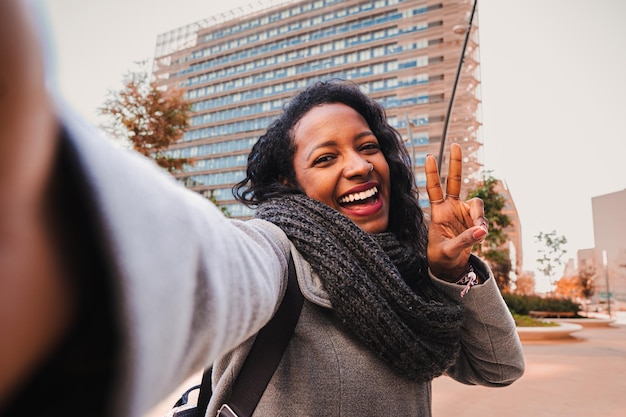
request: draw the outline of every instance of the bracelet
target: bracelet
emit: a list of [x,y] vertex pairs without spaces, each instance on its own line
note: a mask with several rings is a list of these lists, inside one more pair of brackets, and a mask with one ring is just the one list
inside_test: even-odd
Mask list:
[[477,276],[471,263],[468,263],[468,271],[455,283],[461,285],[465,285],[464,289],[461,291],[460,296],[463,297],[465,296],[472,286],[478,284]]

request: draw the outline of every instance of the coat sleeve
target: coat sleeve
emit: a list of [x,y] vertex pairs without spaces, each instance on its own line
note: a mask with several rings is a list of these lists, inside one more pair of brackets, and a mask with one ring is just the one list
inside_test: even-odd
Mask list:
[[448,369],[447,374],[459,382],[472,385],[496,386],[507,386],[522,376],[525,366],[522,348],[513,319],[498,289],[491,271],[483,261],[472,255],[471,262],[483,283],[472,287],[463,298],[459,295],[464,286],[442,281],[431,275],[435,284],[464,307],[464,318],[462,326],[461,350],[458,360]]
[[227,219],[214,205],[197,193],[187,190],[150,160],[134,153],[115,148],[94,129],[71,117],[65,117],[63,121],[65,127],[64,142],[70,148],[87,189],[111,266],[118,327],[121,333],[120,356],[111,415],[140,416],[173,390],[186,378],[256,333],[272,316],[285,289],[289,242],[280,229],[260,220],[244,222]]

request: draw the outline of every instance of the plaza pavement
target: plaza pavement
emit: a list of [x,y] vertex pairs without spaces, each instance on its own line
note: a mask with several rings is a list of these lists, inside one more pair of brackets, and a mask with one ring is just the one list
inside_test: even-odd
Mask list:
[[[556,341],[529,341],[523,343],[526,365],[526,371],[523,377],[508,387],[492,388],[462,385],[448,377],[441,377],[433,381],[433,417],[626,417],[626,312],[621,312],[611,327],[588,328],[574,333],[568,338]],[[144,417],[163,417],[184,389],[200,379],[198,375],[189,380],[178,390]]]
[[526,365],[526,371],[523,377],[508,387],[500,388],[490,388],[462,385],[447,377],[437,378],[433,383],[433,417],[626,417],[626,313],[620,312],[615,322],[609,327],[587,328],[572,334],[569,338],[556,341],[529,341],[523,343]]

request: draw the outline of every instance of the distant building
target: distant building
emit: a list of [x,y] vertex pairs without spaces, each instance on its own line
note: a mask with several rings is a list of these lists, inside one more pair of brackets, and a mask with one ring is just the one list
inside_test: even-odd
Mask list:
[[570,278],[571,277],[576,277],[578,274],[578,268],[577,268],[575,260],[573,258],[569,258],[565,263],[562,275],[562,277]]
[[534,295],[536,292],[535,287],[536,283],[533,271],[524,271],[518,275],[515,284],[515,288],[514,293],[521,295]]
[[595,268],[594,249],[592,248],[588,249],[579,249],[577,252],[577,269],[579,270],[582,268]]
[[595,250],[592,248],[589,249],[581,249],[577,251],[577,259],[576,273],[579,274],[583,271],[588,271],[588,273],[594,276],[594,282],[599,279],[603,276],[602,271],[602,265],[600,262],[599,267],[595,258]]
[[[157,40],[153,73],[159,85],[183,88],[187,100],[193,103],[191,125],[181,142],[171,147],[168,152],[173,157],[193,157],[197,163],[176,176],[188,188],[215,198],[234,217],[249,217],[253,212],[235,202],[231,192],[232,185],[244,178],[247,156],[252,145],[281,111],[283,104],[297,91],[318,80],[340,78],[354,81],[386,108],[389,121],[401,134],[413,158],[417,182],[420,187],[422,207],[428,208],[423,167],[426,153],[438,154],[448,105],[464,39],[463,30],[467,25],[473,2],[444,0],[346,0],[286,1],[260,2],[261,7],[240,8],[231,12],[207,18],[160,35]],[[449,127],[447,145],[453,142],[461,144],[464,151],[463,179],[465,192],[472,184],[480,167],[481,128],[479,87],[480,83],[477,23],[474,19]],[[447,158],[441,173],[447,173]]]
[[597,296],[601,301],[607,297],[607,287],[606,282],[608,278],[609,292],[613,293],[614,299],[618,301],[626,302],[626,189],[618,192],[603,195],[592,198],[592,208],[594,231],[594,239],[595,247],[593,253],[594,262],[597,273],[596,288]]
[[506,182],[499,180],[493,189],[505,198],[505,205],[501,211],[509,217],[510,225],[504,231],[508,238],[505,248],[509,250],[513,274],[512,278],[513,282],[522,275],[523,267],[523,256],[522,239],[521,224],[518,212],[513,198]]

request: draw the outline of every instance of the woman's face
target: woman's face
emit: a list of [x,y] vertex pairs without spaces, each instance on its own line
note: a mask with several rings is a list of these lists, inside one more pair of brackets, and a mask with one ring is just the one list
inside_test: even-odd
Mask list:
[[389,221],[390,187],[390,178],[389,167],[381,150],[377,139],[362,116],[348,105],[336,103],[315,107],[306,113],[294,127],[293,134],[296,147],[294,158],[294,167],[298,183],[307,196],[322,202],[344,214],[369,234],[386,231]]

